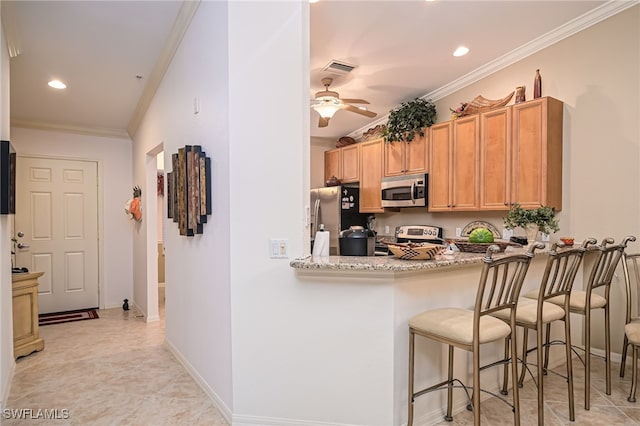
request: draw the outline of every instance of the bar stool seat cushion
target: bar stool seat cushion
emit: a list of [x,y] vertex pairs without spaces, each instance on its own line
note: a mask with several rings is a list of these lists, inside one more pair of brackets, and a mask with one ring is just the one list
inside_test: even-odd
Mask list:
[[[537,317],[537,300],[523,298],[519,298],[516,310],[516,323],[535,326]],[[542,323],[547,323],[564,318],[564,309],[559,306],[552,303],[543,302],[542,319]],[[506,321],[509,321],[510,315],[508,310],[501,310],[491,314]]]
[[[581,290],[572,290],[570,297],[570,309],[573,311],[585,312],[586,302],[586,292]],[[602,308],[606,305],[606,299],[598,294],[592,293],[591,296],[591,309]],[[561,306],[564,304],[564,296],[556,296],[546,300],[549,302]],[[532,299],[538,299],[538,290],[530,292],[526,293],[524,297]]]
[[[443,308],[426,311],[413,317],[409,322],[409,326],[414,329],[418,333],[422,332],[451,342],[463,345],[471,345],[473,341],[473,329],[474,311],[460,308]],[[481,344],[503,339],[511,333],[510,326],[500,319],[485,315],[480,318],[479,331],[479,341]]]
[[640,343],[640,322],[633,322],[625,325],[625,334],[626,334],[630,344],[638,346]]

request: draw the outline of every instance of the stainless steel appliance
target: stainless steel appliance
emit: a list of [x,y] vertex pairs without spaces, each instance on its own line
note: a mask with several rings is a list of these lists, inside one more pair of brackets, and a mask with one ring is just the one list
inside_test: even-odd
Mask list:
[[417,174],[415,175],[408,175],[382,178],[382,207],[425,207],[427,204],[427,190],[428,174]]
[[410,241],[416,243],[427,242],[437,244],[446,244],[446,242],[443,238],[443,228],[435,226],[425,225],[405,225],[396,227],[395,235],[396,237],[396,241],[400,243],[406,243]]
[[311,238],[313,247],[313,240],[320,224],[324,224],[324,229],[330,232],[330,255],[335,255],[339,254],[339,245],[338,241],[340,231],[348,229],[352,226],[359,226],[366,227],[369,214],[359,212],[359,188],[339,186],[312,189],[310,194],[311,210]]

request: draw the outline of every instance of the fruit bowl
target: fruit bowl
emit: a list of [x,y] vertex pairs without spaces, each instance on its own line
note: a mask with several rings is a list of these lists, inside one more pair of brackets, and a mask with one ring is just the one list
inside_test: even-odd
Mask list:
[[506,241],[495,240],[494,242],[488,243],[471,243],[467,240],[461,239],[455,239],[450,241],[455,244],[461,252],[480,253],[486,253],[487,248],[492,245],[498,246],[500,250],[498,251],[502,252],[508,247],[522,247],[522,245]]
[[389,249],[397,258],[405,260],[430,260],[446,248],[443,245],[427,243],[387,243]]

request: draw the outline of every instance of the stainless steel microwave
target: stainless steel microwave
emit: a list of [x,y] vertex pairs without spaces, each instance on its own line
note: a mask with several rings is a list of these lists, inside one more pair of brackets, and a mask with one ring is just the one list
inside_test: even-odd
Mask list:
[[408,175],[382,178],[382,207],[392,207],[396,208],[403,207],[423,207],[427,206],[427,190],[428,174],[417,174],[415,175]]

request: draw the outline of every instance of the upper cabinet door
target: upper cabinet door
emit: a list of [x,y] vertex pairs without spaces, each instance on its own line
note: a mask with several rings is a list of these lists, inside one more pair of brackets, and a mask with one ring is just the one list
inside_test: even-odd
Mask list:
[[478,158],[479,136],[479,118],[477,114],[469,117],[460,118],[453,121],[453,141],[451,154],[452,158],[451,163],[451,206],[453,210],[478,210],[478,186],[479,164]]
[[429,137],[429,128],[424,128],[424,137],[416,133],[414,140],[405,144],[405,170],[407,174],[413,174],[426,173],[428,168],[427,165],[428,141]]
[[512,179],[511,198],[512,202],[518,202],[523,208],[536,208],[542,205],[550,206],[559,211],[562,207],[562,137],[563,103],[555,99],[547,97],[513,106],[512,153]]
[[511,107],[506,107],[480,114],[480,127],[481,131],[479,155],[480,165],[479,189],[480,195],[480,210],[507,210],[510,204],[511,180]]
[[397,142],[385,143],[384,172],[384,177],[397,176],[409,174],[427,173],[427,154],[428,148],[429,128],[424,128],[424,137],[416,133],[414,139],[410,142]]
[[342,172],[341,181],[343,183],[358,182],[359,178],[360,144],[353,144],[341,148],[341,168]]
[[384,174],[386,177],[403,175],[405,172],[405,142],[384,142]]
[[383,166],[384,143],[382,139],[378,139],[361,143],[360,154],[361,161],[360,166],[360,212],[374,213],[379,212],[383,212],[381,196],[381,185]]
[[339,148],[325,151],[324,156],[324,175],[325,181],[329,179],[334,176],[340,179],[342,175],[341,164],[341,153]]
[[452,138],[452,126],[451,121],[431,126],[431,138],[429,148],[429,173],[428,186],[429,184],[428,197],[429,211],[447,211],[451,209],[450,192],[450,174],[451,168],[450,157]]

